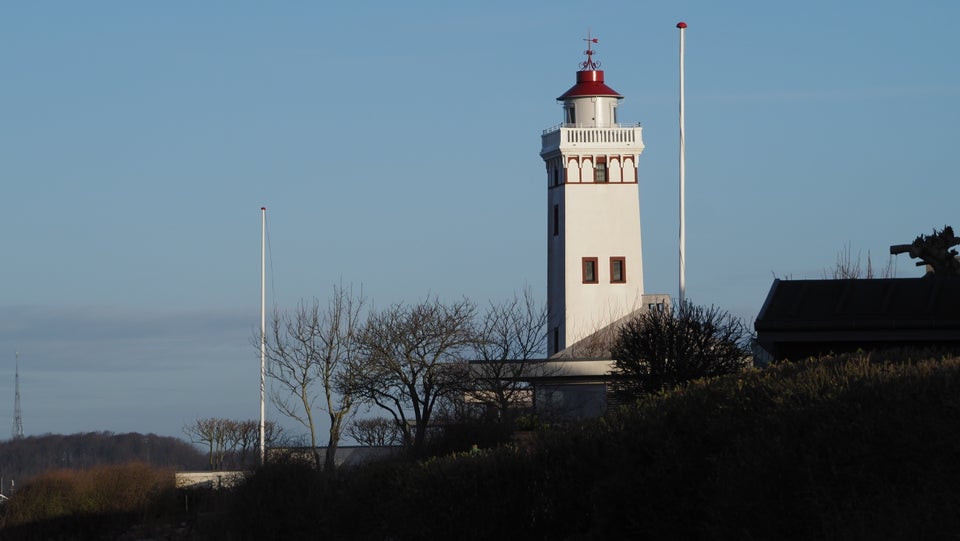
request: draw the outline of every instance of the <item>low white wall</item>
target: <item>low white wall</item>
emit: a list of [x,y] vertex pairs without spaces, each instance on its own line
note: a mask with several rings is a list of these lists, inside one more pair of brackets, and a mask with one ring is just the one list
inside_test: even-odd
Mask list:
[[234,487],[244,480],[249,473],[242,471],[202,471],[200,472],[176,472],[175,477],[175,484],[176,488],[207,488],[218,489]]

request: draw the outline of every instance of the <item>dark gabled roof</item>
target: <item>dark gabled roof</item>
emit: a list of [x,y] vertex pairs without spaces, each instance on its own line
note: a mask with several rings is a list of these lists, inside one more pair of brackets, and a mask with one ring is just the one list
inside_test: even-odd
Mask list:
[[821,353],[889,346],[922,345],[960,345],[960,278],[948,276],[921,278],[898,279],[796,280],[775,280],[755,324],[761,346],[776,357],[813,355]]

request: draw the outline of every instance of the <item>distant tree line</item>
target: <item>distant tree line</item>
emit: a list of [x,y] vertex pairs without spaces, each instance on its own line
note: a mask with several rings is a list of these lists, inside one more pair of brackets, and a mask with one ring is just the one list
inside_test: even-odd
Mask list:
[[140,462],[154,466],[181,469],[204,469],[205,457],[193,446],[177,438],[148,434],[132,433],[120,434],[104,431],[68,435],[52,434],[32,436],[0,442],[0,476],[5,494],[10,491],[11,481],[19,485],[42,472],[54,469],[88,469],[96,466]]

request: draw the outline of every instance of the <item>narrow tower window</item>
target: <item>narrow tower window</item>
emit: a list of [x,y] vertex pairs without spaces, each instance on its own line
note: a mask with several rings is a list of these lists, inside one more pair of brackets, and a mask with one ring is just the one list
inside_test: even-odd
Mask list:
[[597,269],[598,259],[595,257],[584,257],[582,260],[582,282],[586,284],[594,284],[598,283]]
[[594,181],[599,183],[603,183],[607,182],[607,172],[606,163],[604,158],[598,158],[595,164],[594,169]]
[[626,283],[626,276],[625,257],[610,257],[610,283]]
[[559,205],[555,204],[553,207],[553,236],[559,236]]
[[571,106],[565,107],[565,120],[566,124],[572,125],[576,123],[575,109],[573,105],[569,105]]

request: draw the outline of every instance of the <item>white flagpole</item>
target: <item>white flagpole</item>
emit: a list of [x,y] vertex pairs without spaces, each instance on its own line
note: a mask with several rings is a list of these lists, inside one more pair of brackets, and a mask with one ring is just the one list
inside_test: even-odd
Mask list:
[[261,308],[260,348],[261,350],[260,365],[260,411],[259,434],[259,448],[261,465],[265,463],[265,371],[266,341],[265,337],[266,329],[265,302],[265,269],[266,249],[265,245],[266,239],[266,207],[261,207],[262,222],[261,245]]
[[679,131],[680,135],[679,150],[679,265],[679,299],[681,308],[685,300],[685,147],[684,124],[685,103],[684,74],[684,38],[687,25],[685,22],[680,22],[675,26],[680,30],[679,52]]

